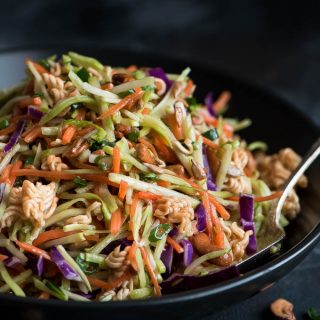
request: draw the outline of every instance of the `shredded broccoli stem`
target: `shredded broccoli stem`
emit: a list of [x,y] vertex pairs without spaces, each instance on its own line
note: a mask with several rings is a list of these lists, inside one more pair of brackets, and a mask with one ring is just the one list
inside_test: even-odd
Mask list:
[[26,95],[22,96],[18,96],[11,99],[4,104],[0,109],[0,115],[1,117],[8,114],[12,111],[13,106],[18,102],[23,100],[27,98],[29,98],[29,96],[25,96]]
[[[24,271],[18,275],[12,278],[13,282],[17,284],[18,285],[20,285],[27,281],[31,276],[32,274],[32,270],[28,269],[29,270]],[[9,291],[10,289],[9,285],[8,284],[4,284],[4,285],[0,287],[0,293],[4,293]]]
[[69,218],[84,214],[86,213],[86,209],[78,208],[71,208],[66,210],[55,214],[48,219],[46,220],[45,227],[48,227],[53,225],[60,221],[65,220]]
[[104,67],[98,60],[91,57],[86,56],[73,52],[70,51],[68,54],[71,59],[72,63],[76,64],[76,65],[85,67],[86,68],[93,68],[99,71],[101,71],[105,68]]
[[59,293],[58,293],[55,291],[48,288],[43,282],[38,279],[34,277],[33,278],[33,282],[35,287],[41,291],[43,291],[50,294],[51,295],[61,300],[66,301],[68,300],[68,297],[62,289],[57,287],[57,288],[59,291]]
[[86,239],[83,232],[81,233],[82,232],[78,233],[63,237],[54,240],[48,241],[41,246],[44,248],[48,248],[59,245],[63,245],[81,242],[81,241],[85,241]]
[[216,178],[216,184],[219,190],[222,186],[225,180],[228,168],[230,164],[232,155],[232,147],[231,145],[227,143],[222,147],[223,153],[219,170],[218,171]]
[[2,262],[0,262],[0,273],[3,279],[13,292],[16,296],[24,297],[26,296],[24,292],[14,280],[10,275]]

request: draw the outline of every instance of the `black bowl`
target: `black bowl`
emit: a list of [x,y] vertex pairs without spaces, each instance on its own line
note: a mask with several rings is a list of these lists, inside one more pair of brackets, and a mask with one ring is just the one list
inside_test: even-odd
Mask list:
[[[293,269],[310,251],[320,239],[320,204],[318,200],[320,196],[320,165],[319,160],[308,172],[310,183],[308,189],[300,193],[302,198],[302,211],[297,219],[291,223],[287,231],[287,237],[283,244],[283,252],[236,279],[231,280],[220,284],[182,293],[169,295],[148,300],[100,303],[91,303],[65,302],[54,300],[43,301],[31,298],[18,298],[12,295],[0,294],[1,310],[6,312],[14,319],[66,319],[73,317],[80,319],[103,319],[108,316],[114,319],[122,319],[130,317],[132,319],[155,319],[171,318],[175,319],[198,318],[202,315],[211,314],[249,297],[266,288]],[[288,103],[257,87],[246,83],[217,71],[209,69],[191,61],[176,61],[167,57],[158,57],[153,54],[106,49],[92,49],[72,48],[74,50],[100,58],[105,63],[116,65],[123,65],[136,64],[140,66],[161,66],[169,72],[178,72],[188,65],[192,68],[192,77],[197,85],[196,97],[201,100],[210,89],[217,93],[225,89],[232,91],[232,98],[228,115],[239,118],[250,117],[253,122],[252,126],[242,132],[242,136],[249,141],[264,140],[270,145],[270,153],[288,145],[301,154],[305,153],[314,140],[319,136],[319,130],[300,112]],[[58,50],[12,50],[0,53],[0,69],[2,76],[0,80],[0,87],[14,84],[23,77],[24,61],[26,57],[38,58],[48,56]],[[65,52],[60,49],[58,53]]]

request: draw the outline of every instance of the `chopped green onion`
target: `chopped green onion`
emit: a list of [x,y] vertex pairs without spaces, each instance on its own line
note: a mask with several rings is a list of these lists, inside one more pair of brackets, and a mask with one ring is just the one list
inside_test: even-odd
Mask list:
[[77,72],[76,73],[80,79],[84,82],[88,82],[90,75],[88,71],[84,68],[82,68]]
[[90,150],[93,151],[104,149],[102,148],[106,146],[114,147],[115,145],[115,143],[114,142],[110,142],[106,140],[101,140],[103,141],[93,141],[90,147]]
[[71,112],[73,112],[77,110],[78,108],[83,107],[83,104],[81,103],[75,103],[71,105]]
[[171,231],[171,227],[170,224],[164,223],[165,224],[160,224],[156,227],[151,230],[149,237],[149,241],[152,242],[156,242],[160,240],[164,237]]
[[73,181],[78,187],[83,187],[87,186],[87,181],[84,179],[78,176],[74,178]]
[[9,122],[8,119],[3,119],[5,120],[0,121],[0,129],[4,129],[8,127],[9,126]]
[[138,129],[136,128],[132,128],[131,132],[129,132],[126,136],[126,138],[133,142],[137,142],[140,134]]
[[154,182],[159,180],[159,178],[157,174],[148,172],[149,173],[140,173],[139,176],[142,181],[150,182]]
[[216,129],[214,128],[211,129],[203,133],[202,132],[202,136],[204,136],[204,137],[209,139],[209,140],[213,141],[219,138],[219,135]]
[[25,161],[24,164],[24,166],[32,165],[34,161],[34,156],[28,156]]
[[45,279],[43,282],[38,279],[34,277],[34,279],[33,277],[34,286],[41,291],[42,291],[46,292],[55,297],[61,300],[66,301],[68,300],[68,296],[58,287],[53,283],[50,281]]
[[98,271],[99,269],[99,264],[94,263],[86,261],[85,259],[81,258],[81,256],[77,256],[75,260],[78,265],[85,274],[88,275],[92,274]]
[[198,108],[201,107],[201,106],[194,97],[189,97],[191,98],[187,98],[185,99],[189,106],[188,109],[191,113],[192,112]]
[[42,59],[38,61],[38,65],[39,64],[45,68],[45,69],[50,70],[50,66],[49,62],[45,59]]

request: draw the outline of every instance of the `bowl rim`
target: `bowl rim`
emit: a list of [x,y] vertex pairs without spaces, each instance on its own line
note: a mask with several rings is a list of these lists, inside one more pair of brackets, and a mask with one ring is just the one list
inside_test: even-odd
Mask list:
[[[10,294],[0,293],[0,298],[4,301],[11,301],[15,303],[29,303],[35,306],[71,308],[86,308],[103,309],[108,308],[112,309],[120,307],[124,308],[141,307],[149,307],[165,305],[175,303],[182,303],[191,300],[206,298],[221,293],[225,293],[250,283],[263,276],[265,276],[284,265],[309,252],[320,240],[320,220],[305,237],[287,251],[282,253],[274,259],[246,273],[240,277],[231,279],[218,284],[182,292],[170,294],[159,297],[153,297],[146,300],[111,301],[107,303],[102,303],[94,300],[90,303],[86,303],[70,300],[66,301],[56,300],[43,300],[31,297],[18,297]],[[155,60],[190,65],[196,69],[214,73],[221,78],[229,80],[238,84],[246,90],[253,91],[259,96],[266,96],[270,100],[276,101],[283,108],[291,111],[297,114],[303,122],[307,124],[312,132],[316,135],[320,136],[320,128],[304,112],[291,102],[270,89],[265,87],[259,83],[254,82],[212,65],[205,65],[194,58],[178,57],[173,57],[167,54],[162,54],[156,53],[151,50],[136,50],[132,48],[125,49],[120,47],[102,46],[86,46],[78,45],[69,45],[74,51],[103,51],[127,53],[131,53],[135,55],[152,55]],[[16,46],[0,49],[0,59],[3,54],[16,53],[27,51],[43,52],[50,51],[62,51],[66,49],[66,45],[56,44],[46,44],[42,46],[36,45]]]

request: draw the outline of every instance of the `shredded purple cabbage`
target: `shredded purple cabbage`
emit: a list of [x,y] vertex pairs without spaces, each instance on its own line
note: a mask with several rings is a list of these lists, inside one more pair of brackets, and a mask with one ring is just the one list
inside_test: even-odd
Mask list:
[[52,247],[50,254],[51,257],[53,262],[55,263],[62,274],[66,279],[76,281],[82,281],[80,276],[79,275],[65,260],[56,247]]
[[39,256],[37,262],[36,267],[37,265],[37,274],[40,278],[42,276],[43,272],[44,264],[43,259],[44,261],[43,256]]
[[196,207],[195,211],[195,215],[197,222],[197,228],[199,232],[204,232],[207,226],[206,215],[206,211],[202,203],[201,203]]
[[169,275],[170,275],[172,271],[173,253],[173,249],[171,245],[167,244],[165,248],[162,252],[161,254],[161,258],[160,258],[164,265],[165,265],[166,269],[166,274]]
[[148,70],[149,75],[154,77],[159,78],[165,82],[166,86],[166,91],[171,87],[173,82],[168,78],[165,72],[162,68],[158,67],[157,68],[153,68]]
[[9,141],[5,146],[3,150],[4,150],[5,153],[9,152],[17,143],[20,138],[21,135],[25,126],[26,121],[21,119],[19,121],[15,130],[12,134]]
[[206,107],[211,116],[212,116],[216,117],[217,115],[213,107],[213,94],[212,92],[208,92],[208,93],[205,98],[204,101]]
[[183,256],[183,263],[185,267],[189,266],[192,262],[193,256],[193,247],[190,241],[185,239],[183,239],[179,241],[179,244],[182,245],[183,249],[184,249]]
[[42,112],[36,108],[31,106],[28,106],[28,108],[27,112],[28,116],[30,116],[31,119],[40,120],[43,115],[43,112]]
[[241,223],[243,227],[244,231],[252,230],[253,234],[249,237],[249,242],[246,248],[246,253],[248,254],[252,254],[256,252],[257,250],[257,241],[255,236],[254,219],[253,221],[254,215],[254,199],[253,195],[245,194],[244,194],[240,196],[239,202],[239,206]]

